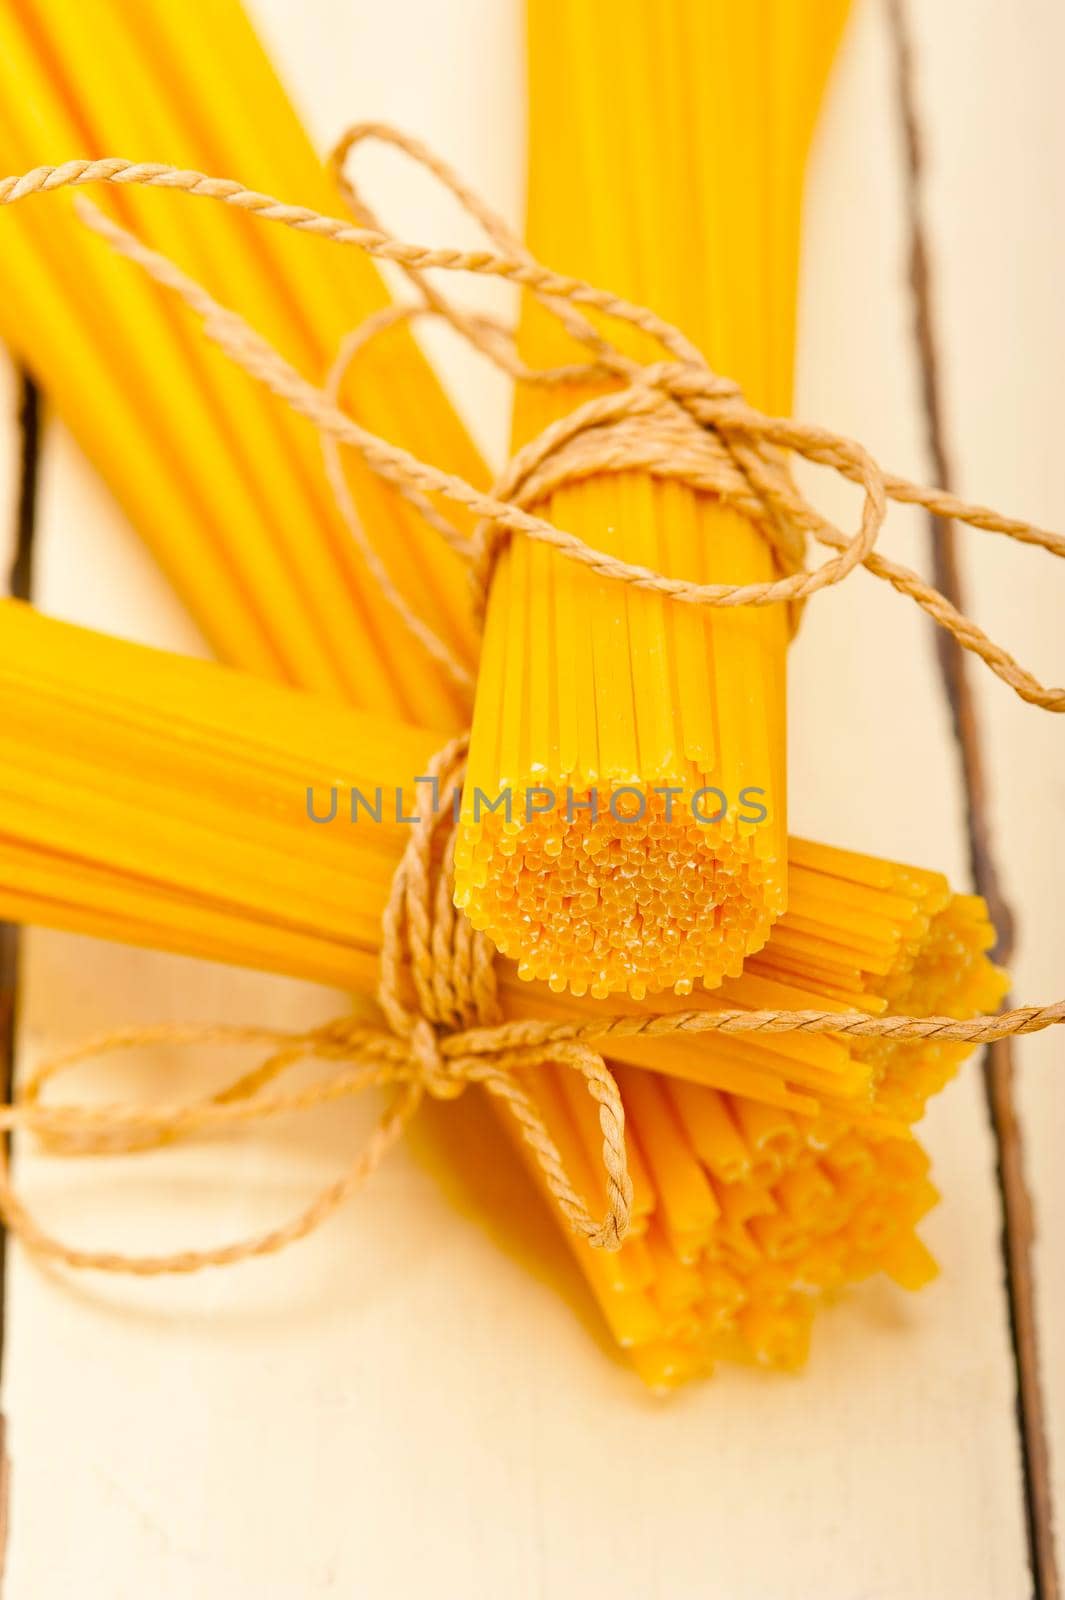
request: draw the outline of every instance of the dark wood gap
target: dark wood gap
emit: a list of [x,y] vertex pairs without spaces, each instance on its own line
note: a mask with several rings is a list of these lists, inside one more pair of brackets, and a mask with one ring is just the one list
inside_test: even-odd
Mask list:
[[[1001,1244],[1017,1390],[1017,1420],[1021,1445],[1029,1557],[1035,1600],[1061,1600],[1054,1537],[1050,1469],[1035,1300],[1033,1207],[1025,1176],[1023,1136],[1014,1096],[1014,1042],[1007,1038],[988,1047],[982,1065],[986,1099],[995,1148],[1002,1219]],[[924,210],[925,147],[918,103],[915,60],[905,0],[886,0],[894,55],[896,96],[904,150],[905,198],[914,340],[917,352],[926,443],[936,483],[949,491],[953,486],[938,354],[931,262]],[[1014,946],[1015,922],[998,870],[990,815],[986,754],[965,651],[943,628],[934,629],[939,672],[950,709],[964,789],[970,869],[974,887],[987,901],[998,935],[995,958],[1007,965]],[[928,528],[935,585],[960,611],[964,611],[965,589],[953,523],[929,516]]]
[[[17,428],[19,440],[18,488],[15,507],[14,550],[5,588],[10,597],[29,601],[33,586],[33,562],[40,465],[42,411],[40,394],[31,376],[23,371],[19,376]],[[0,1094],[6,1104],[11,1099],[17,1027],[20,934],[17,926],[0,922]],[[3,1362],[6,1297],[6,1230],[0,1222],[0,1374]]]
[[40,471],[43,420],[41,395],[33,378],[23,370],[19,376],[18,433],[20,442],[19,483],[15,512],[15,547],[7,586],[9,595],[17,599],[30,600],[33,588],[33,565]]
[[[39,390],[28,372],[19,373],[17,428],[19,441],[18,489],[15,508],[14,554],[3,589],[13,598],[30,600],[33,587],[33,563],[38,497],[42,428],[42,404]],[[0,1096],[8,1104],[12,1094],[18,1015],[20,935],[16,925],[0,922]],[[10,1467],[6,1444],[5,1416],[0,1410],[0,1578],[2,1582],[7,1541]],[[7,1297],[7,1232],[0,1221],[0,1376],[3,1368]],[[4,1136],[10,1160],[10,1134]]]

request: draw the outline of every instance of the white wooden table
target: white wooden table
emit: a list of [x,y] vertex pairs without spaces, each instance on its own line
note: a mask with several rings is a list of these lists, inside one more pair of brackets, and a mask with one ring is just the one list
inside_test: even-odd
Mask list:
[[[515,1254],[505,1208],[529,1203],[525,1186],[440,1185],[433,1143],[443,1117],[460,1127],[475,1162],[480,1125],[474,1100],[434,1113],[356,1204],[284,1257],[182,1282],[69,1282],[8,1251],[3,1396],[11,1470],[8,1600],[366,1596],[726,1597],[730,1600],[1014,1600],[1031,1593],[1015,1365],[1000,1249],[1001,1203],[980,1074],[974,1065],[934,1106],[925,1128],[944,1200],[924,1229],[943,1276],[916,1298],[873,1282],[820,1317],[808,1373],[795,1381],[730,1370],[666,1403],[651,1401],[604,1350],[546,1223],[532,1265]],[[946,412],[960,491],[1065,528],[1061,387],[1065,366],[1064,10],[1053,0],[940,0],[912,6]],[[928,474],[905,262],[902,160],[886,14],[876,0],[862,0],[848,35],[812,170],[802,308],[799,412],[859,436],[899,472]],[[864,577],[813,604],[792,659],[792,793],[796,830],[943,868],[965,881],[962,791],[928,626],[903,600]],[[388,7],[319,0],[255,0],[251,7],[323,148],[352,117],[386,116],[434,142],[515,222],[521,214],[521,27],[518,0],[392,0]],[[136,1249],[230,1236],[280,1215],[343,1160],[366,1114],[356,1109],[226,1148],[172,1152],[147,1164],[69,1168],[18,1149],[18,1171],[47,1219]],[[285,1022],[328,1015],[338,998],[306,986],[34,931],[22,939],[19,1022],[23,1055],[131,1020],[266,1017]],[[1016,995],[1042,1001],[1065,993],[1060,830],[1065,807],[1062,729],[977,671],[1001,864],[1020,918]],[[34,594],[44,610],[178,649],[200,649],[194,630],[60,427],[49,427],[42,459]],[[1019,1098],[1039,1227],[1036,1260],[1046,1425],[1057,1460],[1057,1525],[1065,1528],[1065,1173],[1060,1153],[1065,1107],[1061,1039],[1048,1033],[1019,1044]],[[1042,557],[963,534],[964,566],[976,615],[1052,682],[1065,673],[1061,576]],[[459,403],[497,459],[506,436],[505,398],[485,375],[447,353]],[[451,213],[390,165],[391,213],[415,236],[455,237]],[[17,483],[14,375],[0,372],[0,473],[10,526]],[[900,512],[888,533],[890,551],[926,570],[926,529]]]

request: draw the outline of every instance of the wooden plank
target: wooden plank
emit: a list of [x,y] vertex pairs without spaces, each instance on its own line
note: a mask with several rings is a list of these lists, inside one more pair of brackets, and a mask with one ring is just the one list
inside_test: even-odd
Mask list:
[[[1049,526],[1065,525],[1065,492],[1055,411],[1065,338],[1058,267],[1065,230],[1065,195],[1052,177],[1065,153],[1065,114],[1053,65],[1065,44],[1065,18],[1054,4],[1018,9],[990,0],[971,6],[952,3],[914,10],[922,71],[921,104],[926,129],[929,206],[950,441],[960,491],[1005,502]],[[974,681],[988,773],[990,810],[1001,875],[1016,916],[1016,949],[1011,963],[1018,996],[1061,993],[1061,869],[1052,844],[1065,795],[1065,754],[1056,720],[1025,708],[981,676]],[[1041,1554],[1043,1596],[1058,1592],[1065,1507],[1065,1379],[1059,1354],[1065,1339],[1065,1268],[1056,1234],[1065,1216],[1065,1181],[1056,1144],[1065,1104],[1060,1041],[1032,1039],[1015,1046],[1015,1092],[1037,1231],[1033,1253],[1043,1425],[1050,1463],[1032,1442],[1033,1535]],[[964,556],[965,578],[975,614],[1050,683],[1062,681],[1061,577],[1015,549],[980,540]],[[1023,1320],[1018,1330],[1021,1359],[1030,1367],[1036,1358]],[[994,119],[964,114],[994,98]],[[1053,1527],[1056,1523],[1058,1572],[1054,1572]]]
[[[6,1394],[14,1444],[16,1494],[9,1595],[257,1597],[320,1593],[669,1596],[720,1592],[732,1600],[853,1595],[1011,1597],[1026,1592],[1024,1534],[1008,1333],[997,1252],[993,1158],[977,1077],[970,1072],[937,1105],[926,1131],[946,1200],[926,1229],[944,1277],[917,1299],[873,1283],[821,1318],[809,1372],[798,1382],[733,1370],[665,1405],[650,1401],[600,1347],[551,1228],[509,1227],[508,1207],[536,1212],[518,1176],[439,1190],[436,1139],[463,1137],[472,1174],[487,1136],[472,1098],[432,1115],[364,1196],[303,1246],[276,1260],[178,1283],[65,1282],[15,1255],[10,1272],[12,1319]],[[897,596],[859,580],[813,604],[795,653],[792,751],[797,827],[961,872],[961,808],[926,627]],[[887,46],[880,9],[868,3],[855,19],[820,143],[810,206],[800,410],[862,437],[899,470],[922,470],[901,264],[900,188]],[[348,117],[389,114],[441,145],[514,218],[519,210],[515,5],[405,3],[377,9],[259,0],[255,7],[327,142]],[[358,1109],[243,1144],[73,1169],[20,1150],[20,1171],[50,1223],[136,1249],[231,1235],[274,1219],[345,1159],[366,1120]],[[317,990],[49,935],[30,938],[24,1055],[120,1022],[163,1017],[318,1018],[340,1002]],[[62,444],[45,482],[43,582],[49,607],[162,642],[190,643],[187,625],[132,553],[129,538],[72,450]],[[921,526],[906,517],[893,525],[892,550],[921,565]],[[394,172],[396,204],[418,234],[420,193]],[[91,1081],[101,1095],[130,1092],[129,1073],[98,1070]],[[112,576],[87,602],[78,589],[105,562]],[[826,484],[823,499],[847,515],[854,505]],[[162,1061],[147,1089],[180,1065]]]

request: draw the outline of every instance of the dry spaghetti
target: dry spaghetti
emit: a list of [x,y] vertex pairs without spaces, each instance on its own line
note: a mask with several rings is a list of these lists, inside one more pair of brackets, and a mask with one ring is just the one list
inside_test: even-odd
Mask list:
[[[241,323],[157,254],[145,250],[113,223],[98,224],[114,242],[191,302],[206,318],[213,336],[246,368],[342,441],[359,447],[373,467],[428,513],[437,530],[453,537],[436,510],[418,497],[440,489],[505,531],[484,531],[479,550],[484,581],[505,537],[515,532],[553,545],[601,576],[687,603],[760,605],[799,600],[829,582],[839,581],[861,560],[940,617],[1025,697],[1061,710],[1062,692],[1045,690],[915,579],[888,568],[873,548],[883,511],[883,492],[950,509],[955,503],[880,474],[856,446],[767,418],[745,405],[734,385],[715,379],[679,335],[655,318],[573,280],[552,276],[523,258],[502,259],[489,252],[464,258],[453,252],[428,252],[388,240],[379,230],[357,230],[191,174],[178,174],[177,186],[219,196],[327,236],[355,240],[418,269],[434,263],[498,273],[622,318],[660,340],[669,359],[640,368],[602,337],[565,314],[568,332],[589,344],[593,357],[583,375],[590,380],[615,379],[619,387],[543,437],[515,462],[502,486],[509,498],[487,497],[412,460],[349,421],[326,394],[305,383]],[[807,531],[843,552],[815,573],[760,586],[713,586],[674,579],[607,557],[523,510],[523,492],[544,499],[546,483],[616,470],[635,461],[638,447],[650,460],[638,463],[657,476],[673,476],[728,499],[789,549]],[[1060,1020],[1061,1007],[1015,1014],[966,1028],[947,1018],[901,1019],[837,1009],[837,1005],[806,1014],[793,1008],[672,1010],[661,1017],[620,1015],[607,1030],[613,1040],[713,1032],[723,1039],[793,1032],[812,1038],[837,1034],[898,1040],[924,1038],[949,1043],[992,1036],[987,1030],[1023,1031]],[[781,446],[799,448],[862,482],[867,493],[864,523],[852,541],[825,525],[795,496],[774,452]],[[472,1041],[490,1054],[521,1042],[563,1048],[586,1037],[579,1024],[529,1021],[519,1035],[457,1029],[453,1046],[443,1037],[438,1054],[463,1058]],[[171,183],[161,169],[132,168],[126,163],[77,164],[0,186],[6,200],[39,187],[106,176],[117,182]],[[670,1278],[675,1301],[690,1293],[679,1285],[692,1232],[678,1222],[668,1256],[652,1246],[661,1220],[638,1210],[660,1269],[656,1292],[661,1301]],[[762,1283],[747,1303],[748,1346],[772,1348],[765,1317],[781,1287]],[[487,353],[520,371],[520,360],[500,330],[460,318],[443,307]],[[973,522],[1062,553],[1059,538],[973,508],[963,508]],[[430,1052],[401,1072],[440,1091],[447,1078]],[[667,1129],[639,1078],[625,1084],[647,1127]],[[664,1324],[644,1333],[641,1346],[669,1365],[664,1350],[677,1332]],[[447,957],[437,958],[430,924],[430,984],[449,986]],[[362,1038],[341,1040],[342,1028],[323,1043],[332,1052],[377,1050]],[[899,1256],[899,1277],[920,1275]],[[548,372],[529,381],[558,381],[558,372]],[[699,1123],[690,1104],[689,1139]],[[406,908],[416,913],[424,905],[415,895]],[[536,1111],[547,1126],[539,1094]],[[435,894],[438,911],[448,897]]]

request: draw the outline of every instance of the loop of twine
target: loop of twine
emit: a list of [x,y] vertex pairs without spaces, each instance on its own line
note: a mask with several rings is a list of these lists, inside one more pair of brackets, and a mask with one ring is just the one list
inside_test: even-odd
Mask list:
[[[1065,538],[884,472],[860,445],[823,429],[767,416],[749,405],[735,383],[714,373],[682,333],[647,309],[541,266],[448,167],[419,142],[380,124],[361,124],[348,131],[333,162],[360,227],[193,171],[114,158],[44,167],[0,181],[0,204],[93,181],[161,187],[208,198],[400,265],[420,298],[379,312],[345,339],[322,389],[305,379],[245,321],[169,260],[79,198],[81,220],[199,315],[206,332],[234,362],[318,427],[337,503],[385,600],[461,689],[472,689],[471,674],[406,602],[362,529],[341,469],[338,446],[349,446],[411,505],[473,570],[480,615],[500,548],[514,534],[543,542],[599,575],[682,603],[713,606],[787,604],[793,608],[863,566],[912,599],[1029,703],[1065,711],[1065,690],[1047,688],[927,583],[874,549],[891,499],[1065,556]],[[142,1275],[184,1273],[272,1253],[313,1231],[376,1169],[427,1095],[448,1099],[477,1082],[505,1101],[568,1224],[592,1245],[616,1250],[627,1234],[632,1202],[621,1097],[599,1051],[615,1036],[787,1032],[980,1043],[1065,1023],[1065,1002],[967,1019],[870,1016],[860,1012],[726,1010],[596,1017],[580,1024],[500,1021],[492,946],[453,908],[451,799],[461,783],[466,740],[442,750],[430,769],[442,785],[437,813],[415,826],[396,873],[383,920],[379,998],[384,1027],[344,1017],[302,1034],[256,1027],[182,1026],[121,1030],[40,1065],[0,1115],[0,1131],[27,1130],[66,1155],[131,1152],[353,1097],[376,1085],[395,1091],[373,1134],[349,1169],[282,1225],[218,1248],[147,1257],[70,1247],[39,1226],[12,1188],[6,1154],[0,1149],[0,1213],[27,1246],[68,1266]],[[555,385],[613,384],[554,423],[515,455],[490,496],[367,431],[339,408],[346,368],[371,339],[413,318],[438,317],[517,382]],[[610,557],[532,513],[556,488],[595,474],[634,468],[713,494],[748,517],[766,537],[780,576],[770,583],[699,585]],[[92,1057],[159,1044],[261,1044],[273,1050],[266,1060],[210,1096],[151,1107],[46,1105],[41,1094],[49,1080]],[[341,169],[349,150],[370,138],[390,143],[430,171],[483,227],[496,250],[431,249],[399,240],[383,228]],[[589,361],[535,370],[522,363],[512,331],[491,317],[463,312],[424,276],[433,268],[493,276],[528,288],[590,354]],[[574,1187],[523,1076],[550,1061],[580,1073],[599,1108],[608,1210],[598,1221]],[[849,537],[823,518],[794,487],[785,464],[786,451],[831,468],[863,490],[859,527]],[[584,315],[584,308],[631,327],[657,344],[665,358],[642,364],[625,355]],[[288,1093],[262,1093],[286,1072],[309,1059],[339,1063],[343,1069]],[[437,494],[479,518],[472,543],[434,506]],[[838,553],[810,572],[803,566],[808,535]]]
[[[437,534],[473,564],[482,600],[500,544],[515,534],[543,542],[604,578],[662,595],[678,603],[712,606],[787,604],[793,608],[863,567],[911,599],[1027,702],[1058,713],[1065,710],[1065,688],[1047,687],[919,575],[881,555],[876,547],[889,500],[920,506],[933,514],[1065,556],[1065,537],[884,471],[860,444],[824,428],[768,416],[749,404],[733,381],[718,376],[680,331],[650,311],[578,278],[552,272],[534,259],[447,166],[418,141],[381,124],[365,123],[349,129],[337,150],[336,167],[356,145],[372,140],[389,143],[436,176],[485,230],[496,249],[432,248],[399,239],[380,225],[349,181],[343,185],[364,225],[343,221],[192,170],[114,158],[72,161],[0,180],[0,204],[12,204],[30,195],[98,181],[165,188],[210,199],[399,265],[420,294],[416,307],[375,323],[372,337],[404,315],[435,316],[517,381],[545,384],[615,380],[623,387],[586,403],[518,455],[494,494],[486,495],[457,475],[441,471],[358,425],[338,407],[330,391],[311,384],[240,316],[222,305],[168,259],[89,206],[80,208],[84,220],[159,283],[178,295],[203,321],[206,332],[240,367],[313,422],[323,436],[357,450],[365,465],[414,505]],[[636,464],[656,476],[676,478],[741,510],[765,535],[782,576],[772,581],[744,585],[695,583],[610,556],[526,509],[559,483]],[[527,288],[555,314],[572,337],[591,352],[589,363],[542,369],[529,368],[520,360],[513,333],[491,318],[467,314],[425,281],[430,268],[492,277]],[[784,463],[784,451],[833,470],[863,491],[859,524],[849,536],[823,517],[794,486]],[[658,345],[667,358],[644,365],[629,358],[586,320],[585,308],[637,331]],[[435,494],[474,514],[480,525],[472,545],[427,499]],[[424,630],[393,583],[384,597],[424,643]],[[809,572],[801,564],[808,536],[837,553]],[[451,657],[457,682],[468,681],[468,672]],[[437,660],[452,653],[437,639]]]

